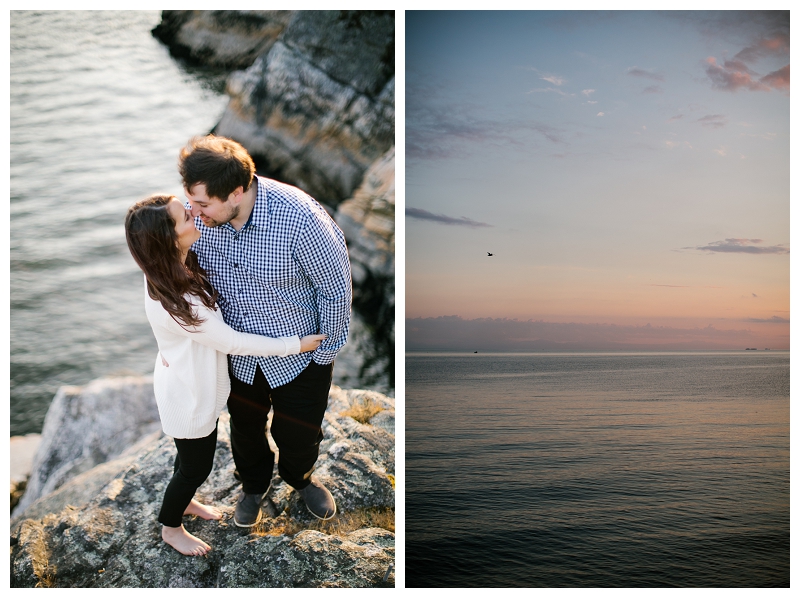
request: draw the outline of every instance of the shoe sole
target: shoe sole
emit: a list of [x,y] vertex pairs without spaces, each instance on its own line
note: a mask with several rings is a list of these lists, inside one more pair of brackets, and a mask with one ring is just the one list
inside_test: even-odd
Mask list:
[[241,528],[249,528],[254,526],[258,524],[262,518],[262,514],[260,510],[259,513],[256,519],[253,523],[247,524],[243,524],[237,521],[235,517],[235,515],[233,520],[235,525]]
[[334,510],[332,514],[327,517],[322,517],[313,512],[310,508],[306,505],[309,512],[315,517],[320,520],[325,521],[332,519],[336,514],[337,510],[335,505]]

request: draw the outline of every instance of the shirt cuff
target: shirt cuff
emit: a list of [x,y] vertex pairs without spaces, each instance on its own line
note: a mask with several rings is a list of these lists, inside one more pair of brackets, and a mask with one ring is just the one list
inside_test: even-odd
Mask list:
[[282,340],[284,341],[286,350],[282,356],[286,356],[290,355],[299,354],[301,347],[300,340],[299,336],[296,335],[291,337],[283,337]]
[[318,349],[312,353],[312,360],[319,365],[327,365],[332,364],[336,356],[336,352],[326,351],[322,351]]

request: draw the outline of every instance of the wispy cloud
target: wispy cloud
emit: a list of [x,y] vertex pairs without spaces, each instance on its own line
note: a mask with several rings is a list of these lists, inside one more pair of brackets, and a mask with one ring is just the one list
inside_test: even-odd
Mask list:
[[767,85],[775,89],[788,91],[790,84],[790,65],[787,65],[779,69],[768,74],[761,78],[761,81]]
[[777,134],[773,132],[768,132],[761,134],[741,134],[744,136],[764,139],[769,141],[773,141],[777,138]]
[[694,249],[700,251],[726,253],[769,254],[789,254],[789,249],[782,244],[770,246],[762,246],[763,240],[759,239],[728,238],[722,241],[718,241],[712,242],[705,246],[689,247],[683,249]]
[[588,97],[597,90],[594,89],[585,89],[580,92]]
[[727,123],[725,115],[714,114],[712,115],[707,115],[696,120],[703,126],[714,128],[719,128],[724,127]]
[[555,76],[544,76],[546,77],[541,77],[541,79],[549,82],[555,85],[559,86],[563,85],[566,81],[564,78]]
[[664,77],[661,74],[643,69],[634,66],[628,69],[627,74],[631,76],[650,79],[658,81],[664,81]]
[[680,114],[676,115],[667,120],[666,122],[673,122],[683,118],[684,115],[683,114]]
[[788,38],[790,26],[790,15],[789,10],[726,10],[722,11],[668,11],[664,13],[667,17],[676,19],[687,25],[698,26],[703,35],[713,39],[730,38],[739,39],[744,36],[757,40],[783,35]]
[[764,319],[760,318],[749,318],[742,320],[746,322],[763,323],[787,324],[791,322],[788,318],[784,318],[777,316],[772,316],[774,317]]
[[525,93],[542,93],[553,92],[563,96],[568,97],[575,94],[569,94],[557,88],[547,87],[549,88],[534,88]]
[[411,160],[428,160],[462,156],[477,148],[485,148],[487,144],[515,147],[519,152],[536,145],[537,138],[543,138],[552,143],[564,143],[561,131],[547,124],[527,120],[486,117],[486,107],[460,102],[454,102],[445,96],[443,89],[432,86],[417,85],[409,88],[408,99],[406,106],[406,157]]
[[721,90],[734,92],[740,89],[748,89],[752,91],[768,91],[769,87],[753,78],[749,72],[738,69],[728,61],[722,66],[718,65],[714,57],[708,57],[706,60],[706,72],[712,83],[713,87]]
[[765,58],[776,60],[788,60],[790,51],[789,22],[789,11],[755,11],[741,12],[731,11],[731,15],[743,20],[751,30],[752,43],[740,51],[731,59],[719,64],[714,56],[706,59],[706,72],[714,88],[733,92],[743,89],[754,91],[769,91],[773,89],[789,93],[790,68],[788,64],[763,76],[754,71],[751,65]]
[[754,62],[764,57],[773,56],[788,56],[790,47],[789,38],[788,33],[777,33],[774,35],[760,38],[754,43],[740,51],[734,58],[749,62]]
[[601,111],[602,112],[598,112],[597,116],[600,117],[605,116],[605,113]]
[[530,70],[540,75],[540,79],[547,81],[552,84],[557,86],[561,86],[567,81],[564,77],[550,73],[542,71],[532,66],[528,66],[523,68]]
[[485,227],[492,227],[493,225],[481,222],[475,221],[465,217],[454,218],[446,215],[432,213],[422,209],[406,207],[406,216],[422,220],[426,220],[436,222],[441,224],[463,226],[474,228]]
[[646,94],[657,93],[663,93],[663,89],[659,86],[655,85],[653,86],[649,86],[644,89],[642,93]]

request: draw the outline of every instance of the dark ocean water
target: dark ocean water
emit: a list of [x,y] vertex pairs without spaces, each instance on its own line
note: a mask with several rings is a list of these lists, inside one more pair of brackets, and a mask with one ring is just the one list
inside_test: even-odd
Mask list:
[[125,373],[142,374],[151,372],[156,346],[142,307],[142,275],[128,253],[122,224],[127,208],[137,200],[160,190],[181,196],[182,189],[176,165],[178,151],[192,135],[207,133],[217,122],[228,100],[222,92],[223,74],[211,71],[187,70],[170,57],[167,50],[149,32],[160,20],[160,11],[10,11],[10,217],[11,383],[10,426],[12,435],[40,431],[44,416],[57,387],[64,384],[85,384],[99,376]]
[[635,354],[406,354],[406,586],[411,587],[789,587],[789,352]]

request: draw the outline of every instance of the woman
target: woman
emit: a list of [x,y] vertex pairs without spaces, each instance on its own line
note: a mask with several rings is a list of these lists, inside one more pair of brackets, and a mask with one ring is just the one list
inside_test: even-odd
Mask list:
[[216,305],[217,293],[210,284],[191,247],[200,235],[189,212],[174,195],[154,195],[130,207],[125,220],[126,239],[132,255],[145,274],[145,309],[159,348],[154,374],[154,390],[164,433],[173,437],[177,450],[173,476],[167,487],[158,519],[162,526],[162,539],[184,555],[205,555],[212,547],[185,530],[181,522],[182,515],[196,515],[208,520],[220,520],[221,511],[193,499],[194,493],[211,472],[216,442],[218,416],[225,405],[230,391],[226,354],[284,356],[316,349],[326,335],[311,335],[304,337],[271,338],[238,332],[226,325]]

